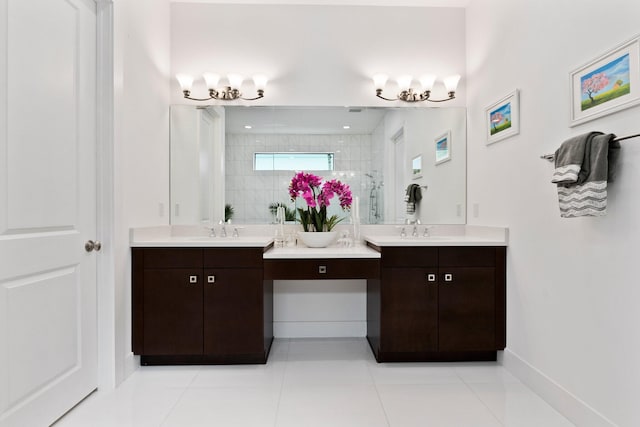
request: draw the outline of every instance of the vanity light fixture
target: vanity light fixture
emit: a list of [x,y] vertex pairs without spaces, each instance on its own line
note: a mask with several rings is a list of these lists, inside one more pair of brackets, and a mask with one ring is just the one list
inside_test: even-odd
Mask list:
[[412,103],[424,101],[435,102],[442,102],[451,100],[455,98],[455,91],[461,75],[455,75],[443,78],[443,82],[448,93],[448,98],[444,99],[430,99],[431,91],[436,80],[436,75],[424,75],[419,78],[421,88],[421,92],[416,92],[411,86],[414,77],[408,75],[404,75],[397,78],[397,83],[400,91],[397,95],[396,99],[387,98],[381,95],[389,76],[382,74],[377,74],[373,76],[374,85],[376,90],[376,96],[387,101],[394,101],[399,100]]
[[265,75],[257,75],[253,76],[254,85],[257,92],[257,96],[253,98],[244,98],[240,90],[244,77],[238,74],[230,74],[227,76],[228,84],[220,89],[216,89],[220,80],[220,75],[211,73],[204,73],[203,77],[209,91],[209,98],[194,98],[190,96],[193,82],[193,77],[186,74],[177,74],[176,77],[180,85],[185,98],[197,101],[207,101],[212,99],[219,100],[230,101],[240,99],[250,101],[259,99],[264,97],[264,92],[268,79]]

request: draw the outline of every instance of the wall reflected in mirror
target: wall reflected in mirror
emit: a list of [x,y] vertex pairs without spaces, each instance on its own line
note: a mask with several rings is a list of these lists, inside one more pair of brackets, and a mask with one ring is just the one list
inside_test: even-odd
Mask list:
[[[329,179],[336,178],[348,184],[359,201],[360,220],[364,224],[396,224],[418,219],[425,224],[465,224],[466,200],[466,110],[462,108],[293,107],[221,106],[198,107],[179,105],[171,107],[171,224],[217,223],[230,215],[233,222],[251,224],[274,223],[276,206],[285,206],[292,214],[296,207],[288,195],[288,186],[295,172],[301,170]],[[451,145],[456,154],[452,161],[438,166],[424,160],[435,158],[434,138],[446,130],[451,130]],[[405,200],[407,186],[417,183],[423,188],[422,198],[415,213],[408,215]],[[413,174],[413,159],[422,155],[420,177]],[[333,202],[329,213],[349,217]]]

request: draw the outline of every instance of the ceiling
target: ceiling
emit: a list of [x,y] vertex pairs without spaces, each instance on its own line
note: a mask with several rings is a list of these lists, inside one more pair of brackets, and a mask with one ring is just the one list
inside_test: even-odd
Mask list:
[[[382,108],[340,107],[259,107],[255,106],[249,107],[225,107],[225,129],[226,133],[243,134],[308,134],[312,135],[329,134],[371,134],[380,122],[388,109]],[[244,128],[251,125],[251,129]],[[344,126],[350,126],[346,130]]]
[[239,4],[276,5],[318,5],[325,6],[329,5],[368,6],[383,6],[406,7],[465,7],[469,4],[471,0],[232,0],[169,0],[170,3],[200,3],[223,4]]

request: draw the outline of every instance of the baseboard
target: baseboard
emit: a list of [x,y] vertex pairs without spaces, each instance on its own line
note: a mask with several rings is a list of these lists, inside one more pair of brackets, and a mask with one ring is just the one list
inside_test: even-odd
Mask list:
[[565,417],[577,426],[584,427],[600,427],[607,426],[616,427],[614,423],[596,410],[561,386],[542,372],[511,351],[507,349],[502,355],[498,357],[498,361],[512,374],[536,393]]
[[308,338],[331,337],[362,337],[366,336],[366,321],[348,321],[326,322],[307,321],[301,322],[292,322],[274,321],[274,336],[277,338]]
[[125,354],[123,369],[123,381],[129,377],[140,365],[140,360],[139,362],[140,357],[135,355],[132,352],[126,355]]

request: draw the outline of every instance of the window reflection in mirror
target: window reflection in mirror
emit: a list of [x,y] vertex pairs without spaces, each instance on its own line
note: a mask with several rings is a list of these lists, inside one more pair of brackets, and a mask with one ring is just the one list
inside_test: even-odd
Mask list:
[[[464,108],[265,107],[225,106],[197,107],[180,105],[171,107],[171,224],[199,224],[204,221],[217,222],[224,217],[224,204],[233,206],[234,223],[271,223],[274,203],[295,208],[288,195],[288,186],[295,170],[304,170],[329,179],[337,178],[349,185],[359,200],[362,224],[400,223],[406,220],[404,190],[409,184],[416,183],[427,188],[414,216],[426,224],[465,224],[466,200],[466,112]],[[438,166],[424,159],[435,159],[434,137],[451,130],[451,144],[456,147],[451,161]],[[394,158],[393,136],[403,134],[402,158]],[[321,167],[304,163],[303,154],[320,155]],[[413,175],[413,159],[422,155],[420,178]],[[267,160],[262,159],[258,168],[258,158],[263,154],[273,155]],[[337,208],[336,213],[345,215]]]

